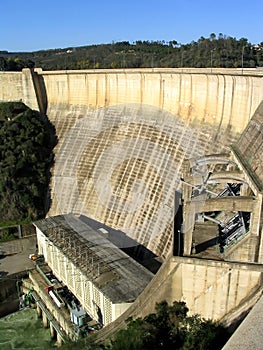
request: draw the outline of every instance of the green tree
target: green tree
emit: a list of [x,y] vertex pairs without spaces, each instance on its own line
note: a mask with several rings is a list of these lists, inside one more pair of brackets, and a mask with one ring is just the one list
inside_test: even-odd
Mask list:
[[171,305],[164,301],[156,304],[156,312],[149,315],[144,318],[139,318],[135,319],[129,318],[126,322],[126,328],[119,331],[114,337],[108,345],[96,343],[96,337],[87,335],[84,339],[79,339],[77,343],[69,342],[62,345],[61,350],[73,349],[94,350],[155,350],[217,350],[221,349],[227,340],[229,335],[225,328],[218,323],[206,320],[197,315],[187,316],[189,310],[184,302],[175,302]]
[[110,347],[111,350],[158,350],[162,349],[169,350],[183,349],[184,350],[220,350],[228,337],[226,330],[223,326],[210,320],[203,320],[199,315],[187,316],[188,308],[184,302],[174,302],[170,307],[166,301],[156,304],[156,312],[147,316],[143,319],[139,318],[135,320],[127,319],[127,328],[118,332],[115,337]]
[[54,130],[48,121],[43,119],[38,112],[32,110],[19,101],[15,103],[0,103],[0,119],[1,123],[0,134],[0,220],[2,223],[11,221],[20,222],[24,220],[34,220],[44,216],[47,209],[46,204],[50,174],[50,169],[53,159],[53,155],[52,150],[56,142],[54,134]]

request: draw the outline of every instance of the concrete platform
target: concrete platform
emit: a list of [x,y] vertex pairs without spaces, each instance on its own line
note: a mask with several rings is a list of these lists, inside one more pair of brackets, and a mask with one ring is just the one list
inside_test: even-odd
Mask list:
[[0,243],[0,278],[9,275],[28,270],[35,268],[35,263],[29,259],[29,254],[35,253],[36,249],[36,236],[32,236],[8,242]]

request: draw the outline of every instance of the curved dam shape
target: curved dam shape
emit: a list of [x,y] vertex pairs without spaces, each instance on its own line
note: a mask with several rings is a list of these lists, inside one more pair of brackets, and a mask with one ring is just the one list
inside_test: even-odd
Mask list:
[[179,117],[153,106],[138,104],[124,104],[103,108],[94,112],[86,113],[64,137],[56,157],[56,165],[53,177],[53,190],[56,201],[50,210],[55,213],[59,212],[63,213],[72,212],[90,217],[109,226],[122,231],[160,256],[170,250],[172,239],[172,226],[175,209],[175,196],[179,185],[181,161],[185,158],[197,156],[198,152],[205,152],[205,146],[200,143],[200,137],[193,128],[187,126]]
[[[25,103],[44,112],[55,126],[59,140],[56,150],[55,166],[53,171],[50,216],[68,213],[87,216],[115,229],[120,230],[164,259],[172,252],[173,232],[173,220],[176,213],[180,189],[181,166],[184,160],[190,158],[199,158],[205,155],[228,151],[228,146],[238,139],[263,98],[262,73],[256,70],[249,70],[244,74],[236,70],[208,70],[190,69],[182,71],[177,69],[62,71],[47,72],[38,69],[34,72],[25,69],[22,74],[1,73],[0,78],[3,83],[16,86],[11,97],[22,96]],[[5,100],[11,99],[6,90],[2,89],[0,99]]]

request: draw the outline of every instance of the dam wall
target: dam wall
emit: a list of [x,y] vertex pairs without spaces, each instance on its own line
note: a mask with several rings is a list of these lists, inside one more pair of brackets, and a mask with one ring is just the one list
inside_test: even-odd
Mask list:
[[86,109],[98,109],[120,104],[141,104],[154,106],[178,116],[183,119],[186,124],[210,125],[221,126],[217,130],[229,128],[234,132],[241,133],[263,98],[262,87],[262,76],[255,71],[248,74],[241,75],[234,70],[214,70],[211,74],[210,70],[189,69],[183,72],[177,69],[145,69],[135,70],[129,69],[125,70],[59,71],[46,72],[38,69],[38,73],[43,78],[48,100],[48,111],[52,112],[61,105],[80,107],[84,105]]
[[[34,110],[41,110],[39,102],[45,99],[40,93],[37,97],[37,87],[39,79],[33,71],[28,68],[20,72],[0,72],[0,102],[16,101],[20,101],[24,103]],[[39,96],[39,101],[37,100]],[[34,83],[37,82],[37,85]]]
[[59,141],[56,149],[55,165],[52,176],[50,211],[49,215],[72,213],[89,217],[105,225],[124,232],[129,236],[164,259],[172,252],[173,217],[177,212],[180,194],[180,171],[184,159],[199,157],[207,153],[216,153],[224,151],[239,138],[263,98],[263,87],[262,72],[257,70],[244,71],[242,75],[239,70],[207,69],[146,69],[62,71],[44,71],[38,69],[33,72],[24,69],[22,73],[0,73],[1,86],[5,83],[6,89],[0,88],[0,100],[17,100],[21,93],[21,99],[32,108],[45,112],[50,120],[55,126]]
[[[260,195],[262,178],[262,107],[258,108],[263,100],[263,88],[262,71],[252,70],[242,72],[237,70],[161,69],[69,71],[44,72],[39,69],[34,72],[25,70],[21,73],[0,73],[0,101],[21,100],[31,107],[45,113],[56,128],[58,143],[55,150],[55,165],[52,173],[51,198],[49,216],[71,213],[89,217],[107,226],[123,232],[165,261],[156,275],[132,306],[117,320],[99,332],[98,337],[103,339],[125,325],[128,316],[143,317],[154,310],[155,302],[181,300],[185,301],[191,313],[199,313],[203,317],[222,320],[227,315],[229,323],[240,317],[240,312],[247,312],[262,292],[262,264],[236,262],[244,251],[244,247],[231,255],[232,262],[187,257],[171,257],[173,250],[174,218],[180,206],[182,165],[185,159],[196,159],[208,154],[228,153],[230,145],[236,145],[233,149],[240,158],[241,165],[253,175]],[[261,208],[257,208],[257,222],[262,218]],[[252,242],[246,245],[245,251],[249,251]],[[259,223],[256,232],[261,237]],[[240,199],[234,202],[236,210]],[[121,247],[127,248],[125,239]],[[251,201],[246,204],[250,211]],[[237,209],[244,209],[244,204]]]
[[24,94],[22,80],[24,73],[20,72],[0,72],[0,101],[6,101],[4,102],[13,101],[18,101],[23,100]]
[[189,309],[189,315],[193,315],[198,314],[205,318],[219,321],[226,325],[233,324],[243,318],[262,295],[262,265],[199,259],[188,257],[173,257],[167,259],[160,269],[158,273],[131,307],[115,321],[101,330],[97,336],[97,341],[105,341],[117,331],[122,328],[126,327],[126,320],[130,317],[136,318],[140,317],[142,318],[154,312],[156,303],[165,300],[171,305],[174,300],[180,301],[184,301]]
[[207,153],[216,153],[228,150],[228,146],[237,140],[247,125],[263,97],[262,78],[257,75],[243,75],[221,71],[214,72],[194,70],[183,72],[179,70],[147,69],[143,70],[118,70],[39,72],[44,82],[48,102],[47,115],[56,127],[60,142],[57,147],[56,165],[53,174],[51,215],[71,212],[88,216],[104,224],[124,232],[159,256],[165,258],[172,249],[173,218],[178,208],[175,203],[176,191],[180,191],[180,170],[183,159],[199,157]]

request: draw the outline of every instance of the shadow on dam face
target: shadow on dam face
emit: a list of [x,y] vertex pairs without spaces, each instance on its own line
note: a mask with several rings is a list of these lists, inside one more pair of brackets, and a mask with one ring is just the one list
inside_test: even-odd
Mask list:
[[87,108],[84,114],[82,106],[79,111],[75,105],[73,110],[67,112],[75,115],[76,123],[69,128],[66,120],[64,123],[66,131],[61,130],[62,137],[57,148],[55,169],[53,175],[53,201],[50,215],[69,213],[81,214],[91,218],[115,229],[120,230],[150,250],[155,254],[164,258],[172,251],[173,231],[173,221],[178,207],[175,207],[175,195],[180,186],[180,171],[183,160],[200,156],[209,150],[215,152],[223,149],[223,145],[215,144],[207,128],[200,129],[199,125],[188,125],[179,117],[157,107],[141,104],[123,104],[102,108],[94,111]]

